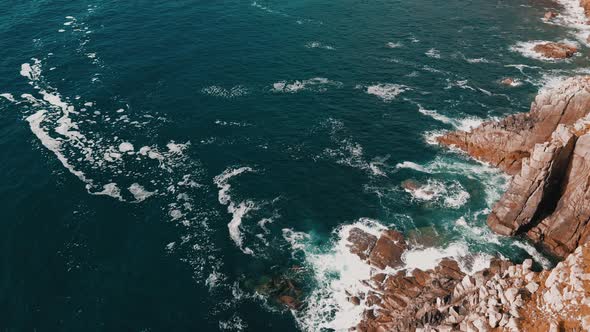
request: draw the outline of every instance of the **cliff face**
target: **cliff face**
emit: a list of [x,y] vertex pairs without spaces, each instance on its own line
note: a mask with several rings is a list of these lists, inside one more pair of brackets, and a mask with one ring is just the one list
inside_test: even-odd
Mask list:
[[458,147],[477,159],[488,162],[500,168],[509,174],[514,175],[520,171],[522,159],[530,156],[535,144],[547,142],[559,124],[570,125],[590,112],[590,77],[575,77],[554,88],[539,94],[532,105],[529,113],[511,115],[500,121],[493,121],[487,122],[469,132],[461,131],[453,132],[437,138],[441,144]]
[[524,234],[556,255],[564,257],[590,238],[590,114],[590,76],[569,78],[558,86],[546,90],[539,94],[532,105],[529,113],[513,115],[496,122],[488,122],[470,132],[453,132],[439,138],[439,143],[458,147],[478,159],[492,163],[514,176],[508,190],[494,207],[488,219],[488,224],[492,230],[503,235]]

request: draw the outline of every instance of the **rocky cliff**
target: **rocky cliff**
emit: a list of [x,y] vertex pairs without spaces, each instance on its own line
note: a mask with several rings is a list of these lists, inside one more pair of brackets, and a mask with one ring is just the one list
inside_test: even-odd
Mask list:
[[403,265],[404,253],[410,247],[399,232],[385,230],[380,237],[368,234],[359,229],[353,229],[348,237],[351,252],[375,268],[372,277],[364,282],[369,290],[358,294],[351,294],[349,301],[365,308],[362,321],[355,329],[362,331],[590,331],[590,186],[590,76],[572,77],[544,90],[536,97],[529,113],[513,115],[501,120],[488,122],[469,132],[461,131],[449,133],[439,138],[441,144],[456,147],[481,160],[494,164],[513,176],[509,189],[494,207],[487,221],[492,230],[503,235],[524,235],[565,260],[550,271],[533,272],[531,259],[519,265],[496,258],[488,268],[467,276],[454,260],[444,259],[432,270],[398,270]]
[[[490,267],[471,275],[466,275],[459,267],[456,261],[444,259],[432,270],[401,270],[393,274],[376,269],[370,280],[363,281],[370,290],[357,294],[350,294],[349,301],[365,308],[362,321],[353,330],[366,332],[405,331],[443,332],[460,331],[484,332],[494,331],[590,331],[590,245],[584,243],[551,271],[532,272],[532,260],[528,259],[519,265],[497,259],[491,262]],[[349,238],[351,251],[366,260],[375,249],[374,245],[364,246],[368,243],[375,243],[377,238],[358,229]],[[406,249],[392,244],[392,249],[399,253]],[[356,251],[360,245],[366,249],[361,252]],[[380,238],[387,238],[389,234],[385,233]],[[384,247],[376,250],[388,249]]]
[[513,115],[499,121],[488,122],[469,132],[462,131],[450,133],[439,138],[440,143],[456,147],[481,160],[492,163],[514,176],[508,190],[494,207],[488,219],[488,225],[496,232],[503,235],[525,235],[557,256],[564,257],[590,238],[590,120],[590,76],[572,77],[541,92],[534,101],[529,113]]

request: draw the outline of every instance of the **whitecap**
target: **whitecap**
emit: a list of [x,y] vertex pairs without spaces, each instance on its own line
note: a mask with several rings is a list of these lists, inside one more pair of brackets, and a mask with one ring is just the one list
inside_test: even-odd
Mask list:
[[366,87],[366,93],[371,94],[369,95],[374,95],[386,102],[390,102],[394,100],[398,95],[411,89],[406,86],[398,84],[386,83],[381,83],[383,84],[378,84]]
[[134,151],[134,147],[131,143],[127,142],[124,142],[120,144],[118,148],[120,152],[125,153],[133,152]]
[[309,91],[325,92],[329,87],[339,87],[343,84],[341,82],[333,81],[326,78],[318,77],[305,80],[297,80],[292,82],[284,81],[277,82],[273,84],[271,91],[278,93],[296,93],[304,90]]
[[201,91],[201,93],[211,96],[229,99],[245,96],[249,94],[249,90],[245,86],[239,85],[234,86],[228,89],[217,85],[213,85],[203,88]]
[[240,168],[229,168],[219,175],[216,176],[213,180],[219,189],[218,196],[218,200],[222,205],[226,205],[228,213],[232,214],[232,218],[228,225],[229,234],[232,240],[240,250],[246,254],[253,255],[253,251],[249,248],[243,246],[243,241],[241,231],[241,225],[243,217],[251,210],[255,208],[255,204],[251,201],[243,201],[236,204],[232,199],[230,192],[231,186],[229,182],[231,178],[247,172],[253,172],[254,170],[249,167],[242,167]]
[[130,193],[134,196],[135,200],[135,202],[141,202],[155,194],[154,192],[147,191],[144,187],[137,183],[132,183],[128,189]]
[[16,102],[16,101],[13,95],[9,93],[2,93],[1,95],[0,93],[0,97],[2,97],[11,102]]
[[399,42],[389,42],[385,45],[389,48],[399,48],[403,46],[403,44]]
[[335,50],[335,48],[333,46],[321,43],[321,42],[316,41],[312,41],[305,44],[305,47],[308,48],[312,49],[316,48],[328,50]]
[[425,54],[426,55],[429,57],[437,59],[440,59],[441,57],[440,51],[434,48],[430,48]]

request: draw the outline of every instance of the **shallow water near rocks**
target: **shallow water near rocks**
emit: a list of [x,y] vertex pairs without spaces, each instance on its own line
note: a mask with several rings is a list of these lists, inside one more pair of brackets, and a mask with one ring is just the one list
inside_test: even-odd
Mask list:
[[[362,287],[359,281],[369,276],[369,268],[349,253],[344,240],[352,226],[377,234],[387,227],[403,232],[412,246],[405,258],[408,268],[430,268],[443,257],[457,257],[467,272],[483,268],[494,254],[518,261],[532,256],[540,267],[551,263],[525,241],[494,236],[485,225],[486,214],[505,189],[507,178],[492,168],[430,143],[444,130],[467,129],[489,119],[527,111],[538,89],[557,77],[586,72],[586,48],[570,23],[548,24],[541,19],[552,3],[489,1],[274,1],[176,2],[56,1],[12,3],[0,10],[0,122],[0,190],[2,259],[0,319],[6,327],[75,330],[284,330],[343,330],[356,323],[362,308],[346,302],[346,291]],[[269,279],[287,275],[302,289],[300,311],[287,311],[262,289]],[[546,61],[533,57],[526,46],[536,40],[565,41],[578,42],[581,53],[566,61]],[[400,184],[409,179],[421,185],[418,191],[405,190]],[[508,76],[520,83],[508,87],[499,82]]]

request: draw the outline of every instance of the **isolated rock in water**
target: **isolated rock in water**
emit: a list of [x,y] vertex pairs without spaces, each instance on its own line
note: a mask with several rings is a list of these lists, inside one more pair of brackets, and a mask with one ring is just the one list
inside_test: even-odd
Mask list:
[[401,185],[404,189],[408,191],[412,191],[412,192],[417,190],[421,187],[420,183],[419,183],[414,180],[409,179],[404,181],[403,181]]
[[548,42],[548,43],[539,44],[534,47],[533,50],[538,53],[548,58],[559,59],[563,59],[572,57],[577,51],[577,47],[569,44],[561,43]]
[[549,20],[555,18],[557,15],[558,14],[552,11],[547,11],[544,16],[545,19]]
[[369,262],[373,265],[381,269],[385,268],[388,266],[394,268],[400,267],[403,263],[401,258],[403,253],[407,250],[407,245],[401,233],[392,230],[388,230],[383,232],[377,241],[369,257]]
[[356,227],[350,230],[349,235],[347,239],[350,243],[349,247],[351,253],[357,255],[364,260],[368,258],[375,245],[377,241],[377,237],[362,230]]
[[585,76],[567,79],[561,84],[538,95],[532,105],[529,113],[522,113],[509,116],[499,121],[486,122],[469,132],[463,131],[452,132],[439,137],[437,141],[444,145],[454,146],[483,161],[488,162],[500,168],[509,174],[514,175],[520,171],[522,159],[528,157],[535,144],[547,142],[558,124],[571,124],[583,117],[590,111],[590,78]]
[[501,82],[504,86],[505,85],[511,86],[515,84],[515,83],[514,79],[510,78],[506,78],[501,81]]

